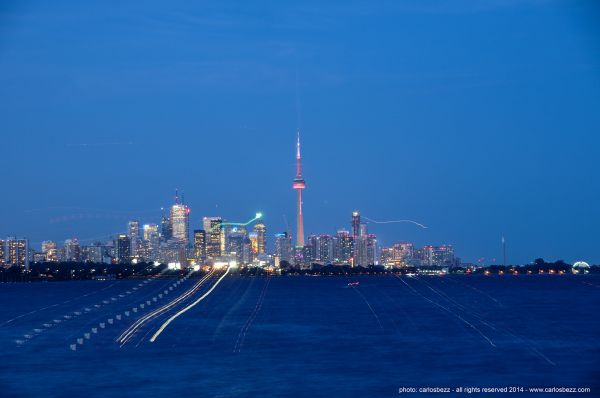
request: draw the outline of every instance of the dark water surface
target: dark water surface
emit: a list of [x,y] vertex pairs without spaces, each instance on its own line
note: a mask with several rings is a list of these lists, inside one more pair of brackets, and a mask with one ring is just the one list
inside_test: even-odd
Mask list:
[[[360,281],[359,287],[347,287],[349,279],[342,277],[289,277],[257,278],[229,276],[202,302],[175,320],[152,344],[148,340],[173,310],[142,326],[123,347],[115,339],[139,317],[186,292],[197,280],[191,279],[173,287],[174,280],[34,283],[30,284],[0,284],[0,397],[189,397],[272,396],[325,397],[398,397],[398,387],[438,386],[443,387],[563,386],[592,387],[592,393],[576,395],[581,397],[600,396],[600,316],[600,278],[593,276],[459,276],[404,278],[389,276],[368,276],[351,279]],[[207,290],[208,285],[178,307],[191,302]],[[152,305],[138,306],[150,299]]]

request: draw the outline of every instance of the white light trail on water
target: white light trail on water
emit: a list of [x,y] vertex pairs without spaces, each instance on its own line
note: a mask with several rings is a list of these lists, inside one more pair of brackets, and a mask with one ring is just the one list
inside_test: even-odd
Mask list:
[[447,280],[449,280],[455,283],[461,284],[466,287],[467,287],[476,292],[486,297],[494,302],[499,306],[504,308],[504,306],[499,300],[492,296],[488,293],[477,288],[465,282],[459,280],[453,277],[448,277]]
[[369,218],[365,216],[362,216],[364,219],[370,222],[377,224],[383,224],[404,223],[410,223],[418,226],[424,229],[427,229],[428,227],[418,222],[411,220],[405,219],[399,220],[395,220],[377,221]]
[[[525,345],[527,349],[528,349],[537,356],[545,361],[552,366],[556,366],[556,363],[554,362],[538,349],[534,343],[518,335],[510,330],[510,328],[496,325],[484,319],[483,315],[482,315],[476,311],[472,310],[470,314],[483,325],[491,329],[500,333],[504,333],[518,340]],[[425,282],[429,287],[433,291],[442,297],[446,296],[445,300],[456,303],[455,306],[460,306],[465,313],[468,313],[467,308],[449,297],[445,293],[441,294],[441,292],[435,289],[421,278],[416,278],[421,282]],[[487,294],[479,289],[473,288],[476,291],[483,294]],[[492,299],[501,305],[499,301],[488,295]],[[468,286],[465,282],[462,284]]]
[[239,333],[234,348],[233,352],[240,352],[245,340],[246,335],[258,313],[259,313],[262,307],[271,278],[270,274],[266,279],[256,304],[251,314],[242,328]]
[[[118,337],[116,341],[122,346],[128,342],[133,337],[134,333],[146,323],[161,315],[192,295],[211,277],[212,277],[215,271],[212,270],[191,288],[180,296],[174,299],[168,303],[140,318],[135,322]],[[137,312],[137,308],[133,308],[133,312]]]
[[[62,315],[62,317],[42,324],[39,328],[36,328],[27,334],[26,340],[30,341],[50,328],[58,325],[62,323],[78,317],[82,315],[89,314],[92,310],[86,307],[78,311],[75,311]],[[103,288],[65,301],[23,314],[9,320],[0,325],[0,327],[16,320],[35,313],[76,301],[84,297],[90,296],[97,293],[108,289],[120,283],[118,281]],[[113,297],[111,301],[107,300],[103,300],[93,306],[96,310],[119,300]],[[151,281],[147,280],[146,282],[138,284],[139,287],[148,286],[144,283]],[[155,276],[151,279],[154,280]]]
[[[2,326],[9,324],[19,319],[36,313],[41,311],[63,305],[97,293],[107,289],[117,284],[116,282],[105,287],[83,295],[58,303],[43,307],[23,314],[19,315],[4,322],[0,324]],[[80,315],[76,311],[74,315]]]
[[171,317],[165,322],[163,324],[152,337],[149,342],[154,342],[156,339],[164,330],[171,322],[184,313],[195,306],[209,295],[217,286],[224,278],[229,272],[231,268],[229,265],[225,272],[215,283],[207,292],[198,299],[186,307],[175,314]]
[[493,347],[497,347],[495,343],[479,329],[474,325],[470,322],[465,319],[460,315],[452,311],[448,308],[429,298],[419,292],[410,285],[404,281],[400,276],[393,275],[398,279],[411,290],[415,294],[421,297],[425,300],[449,313],[450,314],[459,319],[468,326],[479,334],[483,338]]
[[356,286],[352,285],[351,288],[361,297],[368,307],[375,318],[381,330],[385,330],[381,322],[379,317],[369,302],[359,289]]
[[[219,334],[224,325],[226,320],[230,317],[230,315],[236,312],[239,308],[247,299],[257,278],[250,278],[251,282],[245,285],[246,287],[243,294],[237,295],[238,299],[234,305],[230,307],[228,311],[224,314],[215,330],[213,334],[212,341],[215,342],[216,338]],[[239,283],[238,288],[234,291],[232,295],[237,294],[237,290],[239,290],[239,286],[244,283]]]

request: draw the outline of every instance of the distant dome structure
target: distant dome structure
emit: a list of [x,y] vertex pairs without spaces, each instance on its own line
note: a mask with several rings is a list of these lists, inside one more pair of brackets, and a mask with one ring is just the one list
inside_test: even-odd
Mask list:
[[578,261],[573,264],[572,269],[574,273],[585,273],[589,272],[590,265],[586,262],[582,261]]
[[573,264],[573,268],[590,268],[590,265],[587,263],[583,261],[578,261]]

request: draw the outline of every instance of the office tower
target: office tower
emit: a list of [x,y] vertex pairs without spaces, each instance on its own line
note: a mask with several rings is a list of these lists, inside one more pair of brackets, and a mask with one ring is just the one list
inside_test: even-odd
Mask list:
[[57,262],[58,260],[57,244],[55,242],[51,241],[43,241],[42,244],[42,252],[44,256],[45,261],[50,262]]
[[222,220],[220,217],[203,217],[203,226],[206,233],[206,256],[214,259],[221,255],[221,246],[222,240],[221,236],[223,235]]
[[367,244],[366,252],[367,262],[368,265],[374,265],[378,263],[377,258],[378,260],[378,253],[377,238],[375,234],[368,234],[366,238]]
[[301,259],[300,264],[301,264],[306,267],[310,266],[314,261],[313,254],[313,249],[311,245],[312,244],[306,244],[305,246],[301,247],[297,247],[297,251],[301,251]]
[[304,235],[303,216],[302,209],[303,205],[302,200],[302,193],[306,186],[305,181],[302,176],[301,171],[301,164],[300,141],[300,133],[298,129],[297,140],[296,167],[296,176],[293,182],[293,187],[297,192],[297,227],[296,246],[300,247],[304,245]]
[[311,235],[309,238],[309,244],[312,250],[311,255],[312,260],[321,264],[325,265],[334,262],[334,240],[332,236],[327,234],[317,235]]
[[368,228],[366,223],[361,223],[359,229],[359,236],[361,236],[366,237],[368,234]]
[[228,238],[226,251],[230,255],[234,256],[235,260],[240,264],[243,262],[244,244],[246,239],[246,235],[244,232],[234,231],[229,234]]
[[367,246],[367,237],[368,233],[366,224],[360,222],[360,216],[359,212],[355,211],[352,215],[353,241],[354,240],[353,252],[352,256],[353,260],[353,264],[365,267],[373,263],[368,259]]
[[428,257],[430,257],[427,253],[428,250],[424,247],[425,248],[414,249],[411,261],[411,265],[421,266],[422,265],[430,265]]
[[163,214],[161,218],[161,238],[163,241],[167,241],[171,239],[173,235],[170,218],[166,216]]
[[414,257],[414,248],[413,244],[409,243],[395,243],[392,248],[392,259],[396,265],[400,266],[404,266],[409,265],[412,261]]
[[359,236],[360,234],[360,228],[361,222],[360,215],[359,211],[354,211],[352,214],[352,219],[351,223],[352,229],[352,236],[355,238]]
[[425,261],[427,265],[436,266],[448,266],[453,265],[455,260],[453,247],[450,245],[443,245],[439,246],[425,246],[423,249],[424,253]]
[[158,229],[158,225],[156,224],[144,224],[142,228],[142,239],[148,241],[154,239],[159,235]]
[[6,241],[6,266],[20,266],[28,268],[29,266],[28,245],[28,241],[25,239],[18,239],[15,237],[9,237]]
[[335,239],[334,250],[334,262],[341,264],[351,264],[354,247],[354,240],[349,231],[343,230],[339,230],[336,235]]
[[287,232],[283,232],[285,233],[280,233],[275,235],[275,256],[280,260],[278,261],[283,261],[290,262],[291,258],[291,247],[292,245],[291,238]]
[[333,239],[331,235],[324,234],[319,236],[318,245],[318,260],[324,264],[329,264],[333,262]]
[[311,252],[310,256],[314,261],[318,261],[318,246],[319,237],[316,235],[309,235],[307,239],[307,243],[306,246],[310,246],[311,250]]
[[81,247],[79,242],[77,238],[73,238],[65,240],[64,245],[64,260],[67,261],[77,262],[81,261]]
[[416,252],[416,257],[420,260],[423,265],[434,266],[453,265],[454,261],[454,252],[452,246],[448,245],[436,246],[429,245],[424,247]]
[[382,265],[389,266],[394,266],[395,264],[393,259],[393,255],[394,251],[393,252],[393,247],[382,247],[380,255],[380,262]]
[[139,221],[133,220],[135,221],[129,221],[127,227],[127,234],[130,240],[131,244],[130,252],[132,257],[138,257],[138,249],[140,238],[140,234]]
[[85,262],[96,263],[104,263],[104,257],[105,249],[102,244],[97,242],[92,244],[88,246],[81,246],[81,260]]
[[201,263],[206,257],[206,243],[207,245],[206,236],[206,230],[194,230],[194,257],[197,263]]
[[221,254],[228,254],[231,252],[230,248],[230,244],[229,239],[233,236],[239,237],[239,234],[242,234],[245,238],[247,235],[247,231],[245,226],[235,225],[229,225],[226,223],[221,224]]
[[184,204],[180,202],[178,195],[176,191],[175,204],[171,208],[170,217],[172,237],[181,241],[186,245],[189,241],[189,217],[190,209]]
[[258,254],[258,236],[257,232],[253,231],[248,234],[248,238],[250,242],[250,251],[252,255],[253,258],[256,258]]
[[359,235],[352,240],[354,240],[353,251],[352,260],[353,258],[353,265],[365,267],[369,265],[367,255],[367,237]]
[[137,255],[136,258],[140,261],[146,262],[151,261],[154,259],[152,255],[152,251],[151,249],[150,242],[146,240],[141,239],[138,245]]
[[242,263],[244,264],[248,264],[255,260],[255,257],[253,253],[251,248],[252,244],[247,234],[244,240],[243,248]]
[[257,237],[256,236],[257,242],[257,254],[260,255],[265,254],[267,249],[266,248],[266,228],[265,224],[261,221],[258,221],[254,226],[254,232],[256,233]]
[[146,261],[151,260],[155,260],[158,258],[158,254],[160,247],[160,238],[158,230],[158,225],[154,224],[145,224],[143,227],[144,254],[144,258]]
[[170,263],[178,263],[182,266],[187,266],[187,259],[186,246],[182,240],[172,239],[168,241],[161,244],[161,248],[159,254],[160,261],[167,264]]
[[33,263],[42,263],[46,261],[44,253],[40,252],[33,251],[32,253],[30,250],[30,261],[33,261]]
[[6,265],[6,243],[4,240],[0,239],[0,266],[2,266],[2,267]]
[[131,254],[130,250],[131,246],[130,238],[125,234],[119,234],[115,243],[115,261],[118,263],[129,263],[131,259]]

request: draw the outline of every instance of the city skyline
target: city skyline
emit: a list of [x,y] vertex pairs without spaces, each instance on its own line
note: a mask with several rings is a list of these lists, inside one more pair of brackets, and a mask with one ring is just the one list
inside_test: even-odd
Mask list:
[[425,229],[408,224],[372,224],[380,242],[407,241],[421,245],[452,242],[465,261],[502,258],[502,237],[506,238],[506,261],[524,263],[536,257],[600,263],[596,226],[600,223],[600,185],[594,172],[600,146],[596,132],[600,128],[599,63],[595,3],[478,3],[477,7],[429,5],[413,2],[366,10],[360,3],[304,5],[258,3],[232,11],[224,5],[192,5],[176,2],[165,11],[158,2],[127,4],[116,10],[100,6],[92,12],[78,2],[58,1],[51,5],[12,5],[1,10],[0,74],[4,149],[0,165],[9,175],[0,207],[0,234],[24,237],[38,244],[47,239],[62,241],[74,235],[85,239],[123,232],[130,218],[156,223],[176,187],[186,194],[186,204],[192,209],[190,231],[198,227],[202,215],[218,215],[239,221],[261,209],[271,232],[280,233],[296,219],[297,193],[289,186],[295,164],[291,154],[297,128],[302,132],[302,169],[309,179],[309,189],[303,192],[305,235],[346,227],[348,214],[358,208],[365,217],[376,220],[412,219],[429,227]]
[[[158,223],[148,223],[141,226],[139,220],[128,220],[125,232],[86,244],[75,237],[66,239],[63,246],[51,240],[44,240],[40,245],[41,251],[31,246],[26,238],[19,239],[12,237],[0,241],[0,266],[7,267],[18,266],[28,270],[31,263],[75,262],[113,264],[136,264],[140,262],[167,264],[169,268],[190,268],[194,269],[206,266],[216,267],[221,264],[260,268],[279,271],[292,268],[307,270],[315,265],[324,266],[331,265],[368,268],[381,265],[387,269],[405,269],[416,266],[423,272],[445,273],[452,269],[461,269],[461,259],[456,256],[452,245],[426,246],[418,249],[412,242],[398,241],[386,247],[379,246],[377,235],[369,232],[368,221],[378,224],[407,222],[427,228],[411,220],[377,222],[365,217],[366,222],[362,222],[360,211],[352,211],[349,231],[342,227],[332,234],[322,232],[310,234],[305,242],[302,193],[306,186],[302,175],[300,133],[298,129],[296,144],[296,173],[291,187],[297,191],[296,206],[296,244],[292,245],[293,236],[288,224],[285,231],[274,235],[273,251],[267,250],[267,229],[262,211],[257,212],[254,217],[245,222],[234,222],[220,216],[202,216],[202,229],[189,230],[191,209],[186,205],[182,194],[176,189],[173,203],[167,213],[161,208],[160,230]],[[480,258],[476,264],[464,263],[469,270],[487,264]],[[505,241],[503,237],[502,242],[505,251]]]
[[[233,261],[240,265],[276,269],[295,267],[310,269],[314,264],[329,265],[342,265],[354,267],[384,266],[389,269],[413,266],[425,267],[436,266],[435,272],[448,272],[449,267],[461,267],[461,259],[455,255],[453,245],[416,247],[412,242],[400,241],[386,247],[379,247],[377,235],[368,232],[368,220],[363,224],[359,210],[352,211],[350,230],[342,228],[331,234],[321,232],[310,234],[305,243],[302,192],[306,187],[302,174],[300,132],[298,128],[296,143],[296,171],[292,188],[297,191],[296,206],[296,244],[292,245],[293,236],[288,225],[283,233],[274,234],[273,250],[267,250],[267,231],[262,212],[257,212],[253,218],[246,222],[231,222],[220,216],[202,216],[202,229],[190,229],[190,210],[176,188],[173,204],[169,208],[168,214],[161,208],[160,231],[158,224],[146,223],[140,227],[140,220],[127,221],[126,231],[102,240],[98,239],[88,244],[76,237],[66,239],[62,246],[51,240],[41,241],[41,251],[31,246],[26,238],[9,237],[5,240],[0,240],[0,265],[29,267],[30,263],[51,262],[75,262],[124,264],[142,262],[149,262],[167,264],[171,267],[197,267]],[[411,220],[388,221],[388,223],[399,223],[405,221],[425,227]],[[486,265],[479,258],[477,266]]]
[[[184,203],[183,196],[176,187],[173,203],[168,208],[169,216],[165,218],[165,207],[160,207],[161,219],[144,222],[137,220],[128,221],[125,230],[87,239],[79,239],[74,233],[68,238],[55,240],[47,239],[37,242],[31,242],[26,236],[8,235],[0,241],[16,243],[28,250],[35,251],[38,246],[46,253],[45,244],[52,244],[52,257],[57,249],[57,243],[64,242],[64,249],[68,253],[70,244],[74,241],[77,245],[91,243],[91,247],[100,243],[114,241],[115,257],[119,263],[137,256],[138,239],[148,240],[146,236],[148,228],[158,228],[158,223],[162,224],[162,232],[158,235],[162,241],[175,238],[191,249],[199,250],[193,245],[197,238],[196,233],[203,232],[202,242],[206,243],[205,253],[211,251],[211,242],[218,238],[219,254],[223,255],[227,252],[225,240],[228,233],[216,232],[217,238],[213,237],[215,227],[230,224],[224,216],[202,216],[200,223],[193,223],[190,230],[191,208]],[[302,174],[300,142],[300,130],[297,128],[296,137],[295,168],[296,172],[292,188],[297,192],[296,203],[296,235],[290,234],[291,230],[284,214],[286,226],[285,230],[270,234],[273,245],[277,248],[279,237],[283,234],[296,242],[295,247],[300,248],[305,246],[302,191],[306,188]],[[365,223],[361,222],[361,216],[359,210],[352,210],[350,223],[346,227],[342,224],[333,230],[309,232],[307,245],[318,254],[321,249],[318,242],[319,237],[335,237],[346,232],[353,239],[352,244],[358,245],[362,236],[366,237],[368,225],[407,222],[426,228],[421,224],[412,220],[389,221],[377,222],[365,217]],[[386,256],[395,259],[404,258],[407,244],[412,257],[413,247],[420,246],[407,239],[393,238],[384,245],[379,246],[375,243],[371,255],[360,259],[360,264],[384,264]],[[506,264],[506,238],[502,235],[499,255],[492,257],[484,257],[463,259],[463,263],[479,265]],[[442,242],[427,242],[420,245],[425,249],[440,248],[444,250],[449,246],[454,260],[454,245],[449,241]],[[265,252],[266,235],[263,230],[262,253],[276,254],[277,250]],[[293,245],[290,245],[290,262],[294,264]],[[350,250],[352,261],[357,261],[353,246]],[[10,251],[8,245],[3,256],[10,258]],[[529,261],[521,262],[525,264],[540,256],[533,256]],[[310,261],[321,262],[321,258],[314,258]],[[257,213],[262,223],[263,213]],[[362,251],[364,257],[367,251],[366,246]],[[205,229],[195,229],[196,225],[201,226]],[[372,235],[374,240],[378,241],[376,235]],[[375,259],[371,263],[366,258]],[[126,245],[126,249],[121,248],[122,244]],[[25,263],[33,261],[28,258]],[[512,264],[520,264],[517,260]],[[583,260],[579,257],[576,261]],[[390,261],[395,264],[400,262]],[[126,237],[128,241],[123,243]],[[402,254],[390,254],[393,252]]]

